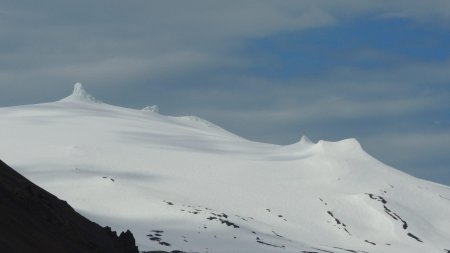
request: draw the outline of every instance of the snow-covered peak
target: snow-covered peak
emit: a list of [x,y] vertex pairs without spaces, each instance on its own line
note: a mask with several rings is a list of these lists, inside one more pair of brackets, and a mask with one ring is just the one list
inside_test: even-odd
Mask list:
[[76,101],[96,103],[101,103],[101,101],[97,100],[95,97],[88,93],[86,91],[81,83],[78,82],[74,84],[74,88],[72,94],[65,98],[60,101]]
[[158,105],[155,105],[151,106],[147,106],[140,110],[144,111],[148,111],[156,113],[159,113],[159,107]]
[[363,149],[361,145],[356,138],[349,138],[347,139],[346,139],[334,142],[330,141],[319,140],[315,146],[316,148],[321,150],[329,154],[333,154],[343,156],[345,156],[356,157],[358,153],[359,155],[363,154],[364,156],[368,155]]
[[300,143],[309,144],[313,144],[313,143],[307,136],[303,135],[300,140]]

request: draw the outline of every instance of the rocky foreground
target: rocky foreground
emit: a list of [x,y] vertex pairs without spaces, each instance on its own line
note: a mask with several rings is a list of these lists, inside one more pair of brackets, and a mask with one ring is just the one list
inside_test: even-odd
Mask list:
[[103,228],[97,224],[88,220],[76,212],[70,205],[34,184],[8,166],[0,160],[0,252],[19,253],[33,252],[38,253],[58,252],[63,253],[88,253],[92,252],[101,253],[139,253],[138,249],[135,245],[135,239],[130,231],[122,232],[119,236],[108,227]]

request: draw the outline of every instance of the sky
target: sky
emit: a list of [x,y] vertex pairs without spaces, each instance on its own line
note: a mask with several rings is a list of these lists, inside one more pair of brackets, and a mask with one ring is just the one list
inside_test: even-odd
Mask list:
[[105,103],[134,108],[157,104],[164,115],[197,115],[250,140],[284,145],[297,142],[303,134],[315,141],[357,138],[368,153],[385,163],[415,176],[450,186],[450,1],[446,0],[357,0],[209,1],[17,1],[3,0],[0,5],[0,107],[55,101],[70,94],[75,82],[82,82],[87,90]]

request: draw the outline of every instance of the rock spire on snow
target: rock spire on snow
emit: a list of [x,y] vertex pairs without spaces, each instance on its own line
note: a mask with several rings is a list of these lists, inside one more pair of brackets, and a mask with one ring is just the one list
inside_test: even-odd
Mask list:
[[300,143],[311,144],[313,143],[307,136],[303,135],[300,140]]
[[159,107],[158,105],[154,105],[152,106],[147,106],[142,109],[142,111],[148,111],[156,113],[159,113]]
[[89,102],[102,103],[99,101],[94,97],[88,93],[86,91],[81,83],[78,82],[74,84],[74,88],[72,94],[69,96],[63,99],[63,101],[80,101]]

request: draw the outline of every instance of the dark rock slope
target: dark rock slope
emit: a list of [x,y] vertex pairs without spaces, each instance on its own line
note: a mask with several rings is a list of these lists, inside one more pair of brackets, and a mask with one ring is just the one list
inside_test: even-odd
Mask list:
[[66,253],[138,253],[134,238],[130,231],[122,232],[119,236],[108,227],[103,228],[78,214],[71,206],[29,181],[0,160],[0,252],[16,253],[47,253],[51,252]]

